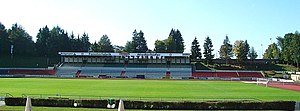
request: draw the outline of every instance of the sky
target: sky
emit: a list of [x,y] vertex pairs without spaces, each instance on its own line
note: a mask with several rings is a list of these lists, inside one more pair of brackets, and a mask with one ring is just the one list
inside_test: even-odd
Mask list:
[[105,34],[109,37],[113,45],[119,45],[123,46],[132,39],[132,33],[135,29],[143,31],[148,47],[153,50],[155,40],[163,40],[167,38],[172,28],[180,30],[185,43],[185,52],[190,53],[191,43],[196,36],[203,52],[204,39],[208,36],[212,39],[214,54],[219,57],[218,51],[227,34],[232,45],[237,40],[247,40],[250,46],[254,48],[258,54],[258,58],[262,58],[262,52],[264,52],[268,45],[276,41],[276,36],[283,36],[287,33],[293,33],[300,30],[300,0],[0,0],[0,21],[7,29],[11,28],[12,24],[17,23],[23,27],[35,40],[39,29],[47,25],[51,29],[56,26],[59,26],[69,33],[79,34],[88,33],[91,42],[99,41],[101,36]]

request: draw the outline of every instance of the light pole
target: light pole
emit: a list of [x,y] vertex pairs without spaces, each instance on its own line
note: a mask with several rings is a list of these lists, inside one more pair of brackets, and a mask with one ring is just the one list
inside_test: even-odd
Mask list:
[[263,60],[263,44],[261,44],[261,57]]
[[14,63],[13,58],[13,51],[14,45],[11,45],[10,54],[11,52],[11,67],[13,67],[13,61]]

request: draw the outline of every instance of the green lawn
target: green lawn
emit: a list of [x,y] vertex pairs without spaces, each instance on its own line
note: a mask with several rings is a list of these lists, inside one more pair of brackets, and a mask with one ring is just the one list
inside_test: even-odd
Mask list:
[[86,98],[84,97],[100,98],[109,97],[127,99],[140,99],[145,100],[149,99],[162,100],[199,100],[224,99],[228,100],[233,99],[243,99],[272,100],[289,100],[300,101],[300,93],[298,92],[291,91],[274,88],[267,87],[257,86],[253,84],[247,84],[240,82],[212,81],[199,81],[177,80],[115,80],[81,79],[54,79],[32,78],[0,78],[0,93],[9,93],[15,96],[22,96],[22,94],[33,96],[40,96],[34,94],[50,94],[47,96],[55,96],[56,94],[63,95],[74,95],[71,97],[77,97]]

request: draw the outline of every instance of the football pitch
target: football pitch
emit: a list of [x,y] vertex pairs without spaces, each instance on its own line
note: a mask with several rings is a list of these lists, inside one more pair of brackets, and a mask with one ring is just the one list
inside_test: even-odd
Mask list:
[[209,81],[187,80],[127,80],[99,79],[59,79],[37,78],[0,78],[0,97],[8,93],[17,97],[25,96],[48,97],[59,96],[71,98],[87,98],[102,99],[113,98],[127,100],[127,99],[136,100],[156,100],[158,101],[165,100],[188,101],[186,100],[196,101],[219,100],[257,100],[264,101],[285,100],[300,101],[300,93],[298,92],[262,86],[257,86],[254,84],[248,84],[237,81]]

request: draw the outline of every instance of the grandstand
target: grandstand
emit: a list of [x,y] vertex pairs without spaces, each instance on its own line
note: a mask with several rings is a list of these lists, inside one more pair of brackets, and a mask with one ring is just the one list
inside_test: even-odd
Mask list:
[[261,72],[257,71],[224,70],[195,70],[193,65],[190,60],[190,54],[184,53],[112,53],[90,52],[59,52],[61,59],[60,63],[53,68],[55,69],[50,68],[46,69],[36,68],[0,69],[0,77],[48,77],[71,78],[129,78],[152,79],[160,79],[164,78],[177,79],[188,79],[199,78],[203,79],[208,78],[214,79],[215,78],[224,78],[228,80],[236,78],[245,78],[248,80],[254,80],[251,78],[263,78],[264,76]]
[[[102,79],[103,78],[119,78],[123,76],[127,76],[125,77],[128,78],[138,78],[137,75],[144,75],[145,78],[152,79],[160,79],[166,76],[166,72],[168,71],[170,72],[173,79],[180,79],[183,77],[190,77],[191,75],[191,69],[189,68],[169,68],[169,70],[168,70],[165,68],[127,68],[125,69],[121,67],[71,67],[73,68],[65,67],[61,67],[59,68],[58,69],[57,76],[60,77],[83,77],[98,78],[100,75]],[[123,71],[123,75],[122,74]]]
[[193,70],[192,65],[190,61],[190,54],[184,53],[119,53],[85,52],[58,52],[61,56],[61,63],[57,69],[57,73],[56,73],[58,77],[69,77],[92,78],[142,78],[153,79],[170,78],[174,79],[191,78],[204,78],[202,77],[211,78],[251,78],[260,78],[265,77],[258,71],[239,71],[217,70]]
[[89,64],[105,64],[107,63],[122,64],[165,64],[169,62],[173,64],[190,64],[190,60],[189,58],[190,54],[186,53],[112,53],[92,52],[59,52],[59,55],[61,55],[61,62],[65,63],[82,64],[82,65]]
[[183,77],[191,77],[192,71],[190,60],[190,54],[180,53],[111,53],[89,52],[58,52],[61,56],[61,64],[57,69],[57,75],[60,77],[79,77],[102,78],[138,78],[159,79],[163,78],[169,75],[174,79],[180,79]]

